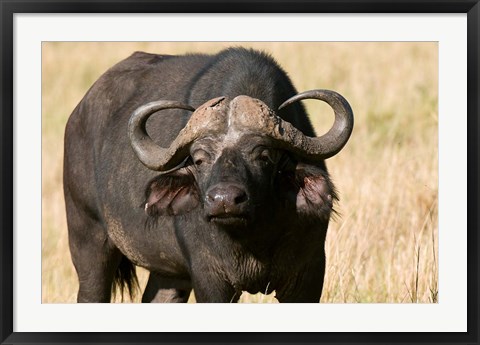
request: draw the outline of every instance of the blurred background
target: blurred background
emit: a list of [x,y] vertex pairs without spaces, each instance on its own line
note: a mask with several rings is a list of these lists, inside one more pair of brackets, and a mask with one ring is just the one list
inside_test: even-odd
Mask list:
[[[342,94],[351,104],[355,117],[355,126],[351,139],[341,152],[326,162],[340,195],[340,201],[336,207],[339,215],[330,222],[326,244],[327,268],[321,303],[438,303],[438,44],[433,42],[61,42],[43,42],[42,47],[42,303],[72,303],[76,301],[78,282],[69,251],[62,181],[63,151],[63,138],[66,120],[91,86],[108,68],[137,51],[163,54],[214,53],[231,46],[253,47],[270,53],[287,72],[299,92],[317,88],[332,89]],[[333,113],[324,102],[306,101],[305,105],[318,134],[325,133],[333,123]],[[251,295],[244,293],[239,301],[250,303],[276,302],[274,295]],[[137,268],[141,289],[145,287],[148,274],[144,269]],[[139,302],[141,297],[139,292],[133,302]]]

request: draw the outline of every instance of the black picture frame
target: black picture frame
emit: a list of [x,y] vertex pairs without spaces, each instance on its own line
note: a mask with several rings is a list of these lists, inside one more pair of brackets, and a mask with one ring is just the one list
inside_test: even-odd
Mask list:
[[[424,0],[420,1],[404,0],[312,0],[296,0],[193,1],[130,0],[120,1],[84,1],[48,0],[30,1],[0,0],[1,22],[1,93],[0,142],[1,148],[0,191],[1,197],[0,217],[1,221],[0,238],[1,247],[0,258],[0,340],[2,344],[143,344],[151,344],[272,343],[367,344],[377,343],[414,344],[420,343],[449,344],[478,344],[479,306],[478,294],[479,280],[479,239],[478,235],[479,156],[479,27],[480,7],[479,0]],[[13,332],[13,230],[13,201],[15,197],[13,191],[14,172],[13,167],[14,154],[13,139],[13,44],[14,38],[13,17],[15,13],[230,13],[256,13],[467,13],[468,73],[468,121],[467,137],[468,173],[468,198],[467,202],[468,224],[468,300],[467,319],[468,331],[464,333],[326,333],[141,333],[27,333]]]

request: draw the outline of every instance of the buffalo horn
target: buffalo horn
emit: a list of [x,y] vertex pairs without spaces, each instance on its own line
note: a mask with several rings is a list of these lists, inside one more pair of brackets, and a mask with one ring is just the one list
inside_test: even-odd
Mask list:
[[354,120],[352,110],[346,99],[338,93],[330,90],[324,90],[319,89],[302,92],[290,98],[280,105],[279,110],[298,101],[308,99],[316,99],[324,101],[333,108],[335,116],[335,120],[331,129],[325,134],[319,137],[305,137],[295,143],[296,149],[300,151],[309,158],[313,160],[322,160],[333,156],[341,150],[347,142],[353,129]]
[[[136,109],[129,120],[128,129],[128,133],[132,147],[141,162],[150,169],[160,171],[169,169],[180,163],[184,157],[178,157],[178,159],[172,159],[180,148],[178,144],[176,147],[162,148],[154,142],[146,132],[146,122],[151,115],[158,111],[168,109],[182,109],[192,111],[196,110],[193,107],[174,101],[161,100],[148,103]],[[190,138],[183,138],[182,142],[191,142]]]

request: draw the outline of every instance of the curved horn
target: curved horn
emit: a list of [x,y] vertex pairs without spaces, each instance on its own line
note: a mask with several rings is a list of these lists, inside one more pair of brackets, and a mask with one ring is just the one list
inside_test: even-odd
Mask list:
[[324,90],[318,89],[300,93],[290,98],[279,106],[279,110],[297,101],[308,99],[316,99],[324,101],[334,109],[335,119],[333,126],[327,133],[322,136],[314,138],[305,136],[303,140],[298,141],[297,148],[304,152],[310,159],[317,160],[321,160],[326,159],[335,155],[344,147],[348,140],[353,129],[354,119],[352,110],[346,99],[338,93],[330,90]]
[[[128,135],[133,149],[141,162],[150,169],[160,171],[167,170],[172,167],[181,162],[171,158],[178,152],[179,147],[162,148],[155,143],[146,132],[146,123],[149,117],[154,113],[161,110],[170,109],[182,109],[192,111],[196,110],[193,107],[174,101],[162,100],[148,103],[136,109],[131,116],[128,125]],[[185,138],[184,142],[188,142],[188,138]]]

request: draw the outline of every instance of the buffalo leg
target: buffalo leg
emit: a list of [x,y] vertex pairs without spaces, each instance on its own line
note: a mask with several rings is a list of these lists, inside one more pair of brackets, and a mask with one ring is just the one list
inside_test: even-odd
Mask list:
[[237,302],[240,296],[233,287],[225,285],[221,286],[215,285],[217,286],[194,285],[194,291],[196,302],[201,303],[233,303]]
[[176,303],[184,303],[188,301],[191,290],[191,285],[189,281],[162,277],[159,273],[151,272],[142,299],[142,303],[165,303],[169,302]]
[[[118,249],[111,245],[107,239],[103,243],[99,242],[91,241],[81,243],[70,240],[70,246],[72,255],[72,259],[79,278],[79,289],[77,298],[77,302],[82,302],[95,303],[101,302],[105,303],[110,302],[111,296],[112,285],[116,269],[120,263],[122,255]],[[76,236],[69,236],[71,238]]]
[[192,270],[192,272],[198,272],[197,275],[192,277],[193,288],[195,296],[196,302],[203,303],[233,303],[238,301],[240,294],[228,283],[216,275],[208,274],[211,270],[206,267],[205,268]]
[[325,261],[321,260],[315,264],[313,264],[301,271],[294,277],[286,278],[290,281],[290,285],[286,288],[277,290],[276,298],[282,303],[319,303],[322,292],[324,280],[325,265]]
[[73,263],[79,279],[79,289],[77,297],[77,302],[110,302],[112,285],[115,272],[121,261],[122,255],[109,239],[104,228],[89,212],[83,211],[81,207],[75,207],[73,202],[67,193],[66,197],[67,207],[67,217],[69,233],[69,245]]

